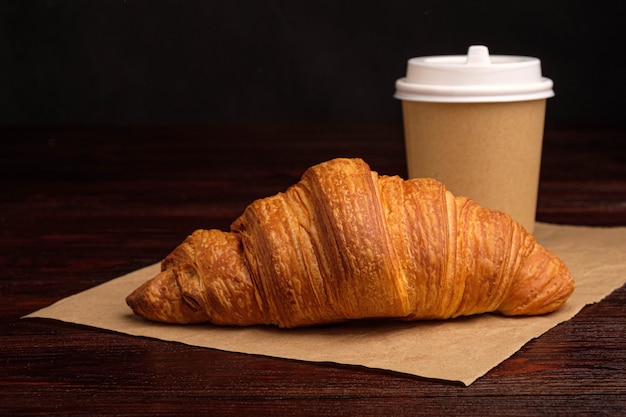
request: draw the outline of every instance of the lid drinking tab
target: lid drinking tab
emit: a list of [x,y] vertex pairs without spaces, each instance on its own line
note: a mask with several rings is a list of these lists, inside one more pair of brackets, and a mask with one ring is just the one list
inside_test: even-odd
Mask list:
[[486,46],[478,45],[473,45],[475,46],[470,46],[468,50],[467,59],[466,63],[469,65],[487,65],[492,64],[489,55],[489,51]]

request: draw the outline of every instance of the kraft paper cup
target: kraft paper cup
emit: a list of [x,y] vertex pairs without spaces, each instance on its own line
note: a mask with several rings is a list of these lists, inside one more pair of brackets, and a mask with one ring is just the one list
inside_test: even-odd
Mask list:
[[402,100],[406,150],[409,178],[430,177],[441,181],[455,195],[469,197],[485,207],[506,212],[530,232],[534,232],[546,105],[546,99],[554,95],[552,80],[542,77],[540,62],[537,58],[505,55],[491,55],[485,46],[470,46],[467,56],[435,56],[409,59],[406,77],[397,81],[395,97]]

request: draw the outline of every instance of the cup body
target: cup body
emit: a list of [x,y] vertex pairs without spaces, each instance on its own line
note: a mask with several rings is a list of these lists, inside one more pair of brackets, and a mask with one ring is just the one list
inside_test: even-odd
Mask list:
[[534,231],[542,148],[546,103],[545,99],[525,101],[473,103],[453,103],[402,101],[408,173],[411,178],[430,177],[441,181],[455,195],[468,197],[485,207],[506,212],[530,232]]

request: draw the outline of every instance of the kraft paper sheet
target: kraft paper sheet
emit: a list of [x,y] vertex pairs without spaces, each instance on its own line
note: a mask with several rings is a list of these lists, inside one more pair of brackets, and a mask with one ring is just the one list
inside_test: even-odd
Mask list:
[[537,317],[508,318],[493,314],[443,321],[413,322],[356,322],[325,327],[284,330],[272,327],[225,328],[208,325],[170,325],[150,323],[133,315],[125,303],[125,297],[143,282],[156,274],[159,268],[157,263],[61,300],[50,306],[25,316],[29,318],[47,318],[111,330],[131,335],[148,337],[228,351],[315,362],[329,362],[395,371],[427,378],[456,381],[469,385],[520,349],[523,345],[557,325],[573,317],[586,305],[598,302],[626,282],[626,227],[602,228],[551,225],[538,223],[534,234],[539,242],[557,254],[568,266],[576,282],[576,290],[563,308],[555,313]]

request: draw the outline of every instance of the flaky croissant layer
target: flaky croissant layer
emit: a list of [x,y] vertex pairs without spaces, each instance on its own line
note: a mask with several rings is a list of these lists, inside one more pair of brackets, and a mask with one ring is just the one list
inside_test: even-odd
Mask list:
[[229,232],[214,230],[197,230],[162,261],[162,272],[127,296],[127,303],[135,313],[149,320],[174,323],[210,322],[219,325],[238,325],[273,324],[282,327],[310,326],[364,318],[393,318],[405,320],[443,319],[496,311],[506,315],[535,315],[551,312],[562,306],[574,289],[574,282],[562,260],[535,242],[535,238],[504,213],[483,208],[468,198],[454,196],[440,183],[432,179],[403,180],[396,176],[378,176],[363,160],[339,158],[308,168],[299,182],[282,193],[255,201],[233,223]]

